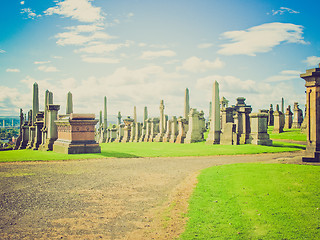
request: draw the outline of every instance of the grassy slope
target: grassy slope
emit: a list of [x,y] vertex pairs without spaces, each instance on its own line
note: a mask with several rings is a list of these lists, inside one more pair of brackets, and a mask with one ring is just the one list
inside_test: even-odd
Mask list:
[[301,145],[288,143],[274,142],[274,146],[245,145],[230,146],[224,145],[206,145],[204,141],[199,143],[187,144],[155,143],[116,143],[100,144],[103,151],[99,154],[82,154],[70,155],[51,152],[45,152],[29,150],[7,151],[0,152],[0,162],[17,161],[39,161],[44,160],[48,161],[53,160],[84,159],[110,157],[126,157],[124,158],[133,157],[168,157],[191,156],[229,155],[242,154],[248,154],[267,153],[276,152],[295,151],[305,149],[305,147]]
[[199,182],[190,200],[189,213],[189,218],[186,231],[182,234],[181,239],[315,239],[320,236],[320,212],[319,208],[320,186],[319,174],[320,168],[315,166],[273,164],[235,164],[214,167],[204,170],[199,177]]
[[273,127],[268,127],[268,134],[269,134],[271,139],[285,139],[297,141],[306,141],[307,139],[307,138],[306,134],[302,133],[301,134],[301,129],[284,129],[284,132],[280,133],[281,134],[276,134],[272,133]]

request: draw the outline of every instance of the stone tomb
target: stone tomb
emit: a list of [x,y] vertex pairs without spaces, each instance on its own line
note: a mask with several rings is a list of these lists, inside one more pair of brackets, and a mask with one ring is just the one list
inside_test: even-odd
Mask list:
[[95,126],[98,122],[95,118],[95,114],[76,114],[72,113],[70,116],[54,121],[57,127],[58,135],[58,139],[54,142],[53,147],[53,151],[68,154],[93,153],[101,153],[101,148],[95,140]]

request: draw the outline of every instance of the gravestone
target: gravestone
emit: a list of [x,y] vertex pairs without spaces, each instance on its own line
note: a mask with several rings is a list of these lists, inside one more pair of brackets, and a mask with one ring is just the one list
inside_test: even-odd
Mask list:
[[72,113],[73,113],[73,106],[72,93],[70,92],[68,92],[67,97],[66,113],[68,115]]
[[222,130],[220,138],[220,144],[223,145],[236,145],[238,144],[238,140],[236,130],[236,124],[232,122],[228,122],[224,124],[224,128]]
[[135,137],[133,141],[134,142],[139,142],[140,136],[141,136],[141,132],[142,124],[138,122],[136,122],[135,125]]
[[114,142],[117,138],[117,127],[116,125],[112,125],[112,128],[108,130],[110,130],[110,136],[108,140],[108,143]]
[[124,143],[129,142],[131,134],[132,129],[132,125],[134,121],[129,115],[127,118],[123,120],[125,125],[123,129],[124,133],[123,134],[123,140],[122,138],[121,143]]
[[273,112],[274,114],[273,106],[271,103],[270,106],[268,113],[268,126],[274,126],[274,117]]
[[291,106],[289,105],[286,111],[285,116],[285,123],[284,128],[290,129],[292,126],[292,116],[293,114],[291,110]]
[[196,109],[192,108],[191,109],[188,116],[189,118],[188,130],[185,138],[184,143],[190,143],[199,142],[203,140],[202,129],[200,123],[200,115],[198,111]]
[[153,142],[154,140],[154,139],[159,132],[159,125],[160,119],[158,118],[152,118],[150,122],[151,124],[150,130],[150,134],[148,140],[148,142]]
[[[71,113],[70,116],[66,116],[60,119],[54,121],[57,129],[57,140],[53,144],[53,151],[56,152],[68,154],[96,153],[101,153],[101,148],[95,140],[95,126],[98,122],[95,118],[95,114],[79,114]],[[58,106],[56,105],[49,105],[49,108],[53,106]]]
[[168,120],[167,122],[166,133],[165,133],[163,138],[163,142],[169,142],[170,140],[171,135],[172,131],[172,120]]
[[40,110],[36,116],[35,127],[36,128],[35,133],[35,137],[34,144],[32,149],[34,150],[38,150],[40,145],[41,145],[42,141],[42,136],[41,129],[43,128],[44,120],[44,112]]
[[39,149],[43,151],[52,151],[54,142],[57,140],[58,136],[57,127],[55,121],[57,120],[58,116],[58,112],[60,109],[60,105],[48,104],[47,107],[48,122],[47,131],[47,137],[43,146],[41,145]]
[[250,116],[251,125],[250,142],[251,144],[260,145],[272,146],[272,139],[271,141],[268,132],[267,134],[268,122],[268,115],[269,114],[261,112],[263,113],[251,113]]
[[164,101],[162,99],[160,102],[160,108],[159,106],[160,111],[160,115],[159,128],[159,132],[156,137],[155,136],[154,142],[162,142],[163,140],[165,125],[164,127],[165,122],[164,107],[165,109],[164,105]]
[[276,107],[276,111],[274,111],[274,126],[273,133],[279,133],[283,132],[283,128],[282,119],[283,113],[279,111],[279,106],[277,103]]
[[177,137],[175,141],[175,143],[184,143],[184,141],[186,137],[186,128],[187,124],[186,126],[187,120],[184,118],[180,118],[176,121],[178,121],[178,130],[179,132]]
[[300,128],[303,121],[303,115],[302,111],[299,107],[298,102],[294,102],[293,115],[293,119],[292,128]]
[[146,133],[143,140],[144,142],[148,142],[151,131],[151,118],[149,118],[145,120],[146,124]]
[[116,143],[120,143],[122,141],[124,134],[124,130],[125,124],[120,124],[116,127],[118,128],[117,131],[117,137],[115,141]]
[[169,141],[171,143],[175,143],[177,137],[179,132],[177,119],[176,116],[173,116],[171,120],[171,133]]

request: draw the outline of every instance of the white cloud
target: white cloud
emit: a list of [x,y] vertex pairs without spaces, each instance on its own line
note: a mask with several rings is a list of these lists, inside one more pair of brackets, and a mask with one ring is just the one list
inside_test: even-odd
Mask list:
[[5,53],[6,51],[2,49],[0,49],[0,53]]
[[276,10],[272,10],[272,15],[276,15],[280,14],[278,15],[283,15],[285,13],[297,14],[301,12],[299,12],[294,10],[286,7],[280,7],[280,9]]
[[82,56],[82,61],[90,63],[109,63],[111,64],[118,63],[121,61],[118,59],[113,58],[99,57],[92,57]]
[[320,57],[314,56],[310,56],[305,60],[303,60],[303,62],[307,63],[308,66],[318,66],[316,67],[320,66],[317,64],[320,64]]
[[37,17],[41,17],[40,13],[39,15],[35,13],[35,11],[30,8],[23,8],[20,13],[22,14],[26,14],[27,16],[27,18],[29,18],[33,19]]
[[225,65],[224,62],[222,62],[218,57],[215,61],[211,62],[207,60],[203,60],[197,57],[194,56],[187,59],[183,62],[182,66],[177,68],[177,70],[183,70],[195,73],[204,72],[208,70],[216,69],[221,68]]
[[130,46],[130,42],[128,41],[125,43],[111,44],[107,44],[100,42],[93,43],[93,44],[77,50],[75,50],[75,52],[80,53],[90,53],[101,54],[111,52],[123,47],[128,47]]
[[170,50],[163,50],[161,51],[144,51],[140,57],[142,59],[148,60],[160,57],[172,57],[176,56],[176,53],[174,51]]
[[82,45],[87,43],[91,41],[98,40],[104,40],[113,39],[116,37],[112,36],[111,36],[106,33],[99,31],[91,33],[87,35],[81,35],[80,32],[76,31],[71,31],[67,32],[59,33],[55,36],[58,40],[57,39],[57,44],[61,46],[70,45]]
[[65,17],[70,17],[77,20],[81,22],[95,22],[103,20],[104,18],[102,15],[101,8],[92,6],[91,1],[92,0],[64,0],[66,1],[58,2],[55,7],[48,8],[44,13],[47,15],[51,15],[56,14],[61,15]]
[[16,68],[13,69],[9,68],[5,70],[7,71],[5,72],[12,72],[16,73],[20,72],[20,70]]
[[301,72],[300,71],[292,70],[283,70],[285,71],[281,71],[280,74],[269,77],[266,80],[266,82],[278,82],[287,81],[295,79],[299,79],[300,77]]
[[78,33],[83,32],[94,32],[99,30],[103,30],[104,28],[96,24],[89,24],[87,25],[80,25],[68,27],[64,28],[70,30],[71,30]]
[[57,72],[59,71],[56,67],[52,66],[48,66],[42,65],[38,67],[38,70],[45,72]]
[[130,18],[134,16],[134,12],[133,14],[132,12],[128,14],[127,17]]
[[287,23],[283,23],[276,22],[264,24],[247,29],[248,30],[224,32],[222,35],[223,38],[230,39],[231,43],[222,44],[221,49],[217,52],[224,55],[245,55],[254,56],[258,53],[268,52],[272,50],[272,48],[280,44],[285,42],[290,43],[294,43],[307,44],[303,39],[303,26]]
[[213,44],[211,43],[201,43],[203,44],[199,44],[197,47],[201,49],[209,48],[213,46]]
[[20,4],[23,5],[25,4],[25,1],[21,1]]
[[35,61],[34,64],[38,65],[50,63],[52,61]]

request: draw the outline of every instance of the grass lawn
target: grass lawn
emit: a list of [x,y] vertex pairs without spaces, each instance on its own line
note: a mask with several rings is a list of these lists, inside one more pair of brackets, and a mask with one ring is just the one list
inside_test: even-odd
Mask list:
[[193,156],[229,155],[244,154],[272,153],[279,152],[296,151],[305,149],[305,146],[296,144],[280,142],[274,142],[273,146],[269,146],[249,145],[251,144],[233,146],[223,145],[207,145],[203,142],[188,144],[156,143],[154,142],[151,143],[114,143],[100,144],[102,151],[100,154],[79,154],[71,155],[56,153],[51,151],[47,152],[28,150],[4,151],[0,152],[0,162],[23,161],[41,161],[79,159],[83,159],[111,157],[125,158],[136,157],[170,157]]
[[302,133],[301,134],[301,129],[284,129],[284,132],[280,133],[281,134],[276,134],[272,133],[273,127],[274,126],[269,126],[268,129],[268,134],[269,134],[271,139],[285,139],[297,141],[307,141],[307,138],[306,134]]
[[186,231],[181,235],[180,239],[299,239],[319,239],[320,233],[320,207],[319,203],[320,193],[320,167],[314,166],[283,164],[264,164],[255,163],[251,164],[238,164],[218,166],[203,170],[198,178],[199,182],[189,202],[190,203],[188,216],[189,220],[186,227]]

